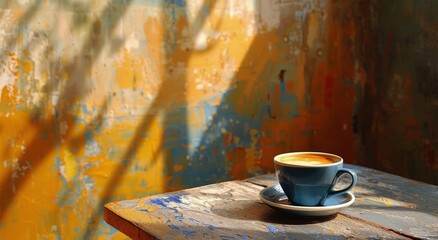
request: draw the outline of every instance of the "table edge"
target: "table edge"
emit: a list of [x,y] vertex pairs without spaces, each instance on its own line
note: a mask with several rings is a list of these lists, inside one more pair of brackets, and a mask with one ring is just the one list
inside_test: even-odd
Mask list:
[[104,205],[103,214],[104,221],[111,226],[117,230],[121,232],[132,239],[144,239],[148,240],[157,239],[157,238],[147,233],[139,227],[119,215],[108,207],[111,203],[109,203]]

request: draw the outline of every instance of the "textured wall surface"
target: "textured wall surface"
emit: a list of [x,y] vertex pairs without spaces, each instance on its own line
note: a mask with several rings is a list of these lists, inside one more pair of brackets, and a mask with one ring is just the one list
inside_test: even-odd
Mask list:
[[438,18],[433,12],[438,6],[434,1],[374,1],[340,1],[272,0],[237,1],[81,0],[13,0],[0,2],[0,193],[0,237],[6,239],[27,238],[64,238],[69,239],[122,237],[102,220],[103,203],[233,179],[239,179],[273,170],[272,157],[280,152],[309,150],[333,152],[344,157],[346,162],[372,166],[429,182],[438,182],[437,139],[437,31]]
[[359,110],[355,116],[356,135],[360,144],[356,146],[359,152],[358,157],[361,164],[422,181],[438,184],[438,42],[438,17],[434,9],[438,9],[438,2],[433,0],[425,1],[417,1],[409,0],[395,1],[375,1],[362,8],[362,23],[356,27],[362,32],[358,38],[361,42],[356,51],[359,60],[361,80],[361,91],[357,91],[359,101],[358,106]]

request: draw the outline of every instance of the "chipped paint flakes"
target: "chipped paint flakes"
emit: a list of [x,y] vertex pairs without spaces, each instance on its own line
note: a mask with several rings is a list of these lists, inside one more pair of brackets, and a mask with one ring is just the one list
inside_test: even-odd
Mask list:
[[168,207],[168,204],[173,203],[180,204],[184,204],[184,203],[181,197],[183,196],[179,195],[170,195],[170,196],[162,198],[159,197],[151,199],[150,201],[155,204],[159,205],[163,207]]
[[63,155],[62,162],[62,163],[64,163],[59,166],[61,175],[62,175],[67,182],[71,181],[74,177],[75,178],[78,173],[78,167],[76,162],[76,158],[70,151],[66,150]]
[[[4,101],[5,96],[6,97],[16,102],[14,91],[15,83],[18,79],[19,74],[20,62],[16,53],[12,52],[6,55],[8,56],[4,61],[2,57],[2,60],[0,64],[0,98],[3,103]],[[5,92],[9,94],[6,96],[1,95]],[[3,91],[6,86],[7,91]]]
[[129,37],[125,44],[125,48],[127,49],[128,53],[130,53],[139,48],[140,43],[138,39],[133,32]]
[[170,224],[167,226],[178,231],[183,234],[187,237],[193,237],[196,232],[195,230],[186,229],[172,224]]
[[274,233],[285,233],[285,230],[281,230],[272,226],[266,225],[268,226],[266,226],[269,232]]

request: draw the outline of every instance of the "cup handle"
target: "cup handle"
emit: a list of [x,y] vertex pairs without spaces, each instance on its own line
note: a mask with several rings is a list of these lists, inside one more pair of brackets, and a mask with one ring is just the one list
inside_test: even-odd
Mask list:
[[[343,169],[339,169],[334,179],[331,187],[325,198],[322,200],[321,201],[319,205],[323,205],[327,198],[346,192],[350,190],[356,185],[357,181],[357,175],[355,171],[350,169],[342,168]],[[339,190],[333,190],[333,189],[336,184],[338,180],[343,174],[348,174],[352,177],[352,181],[350,185],[347,187],[343,189]]]

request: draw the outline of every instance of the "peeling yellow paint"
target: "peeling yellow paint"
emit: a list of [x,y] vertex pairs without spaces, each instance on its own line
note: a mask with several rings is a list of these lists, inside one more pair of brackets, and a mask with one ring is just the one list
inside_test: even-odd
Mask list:
[[141,83],[145,81],[144,80],[142,70],[144,63],[141,58],[134,58],[134,56],[126,50],[124,52],[123,62],[116,64],[116,77],[118,81],[119,87],[123,89],[135,89],[141,87]]
[[63,155],[64,155],[63,158],[65,170],[64,178],[65,177],[67,181],[70,181],[77,176],[78,171],[77,169],[76,156],[73,155],[70,151],[66,150]]
[[[226,172],[220,179],[243,177],[251,170],[258,170],[264,156],[266,169],[272,168],[272,159],[266,153],[273,154],[286,148],[277,142],[295,140],[301,133],[297,130],[306,130],[308,115],[302,115],[301,124],[292,137],[292,126],[297,122],[266,122],[262,113],[271,103],[267,98],[273,86],[278,86],[278,69],[296,67],[296,75],[288,72],[289,94],[296,94],[301,101],[306,95],[306,82],[310,82],[306,53],[300,50],[304,41],[312,48],[324,32],[317,14],[311,11],[305,24],[307,39],[286,45],[292,30],[301,39],[304,30],[296,29],[295,20],[281,19],[274,2],[262,1],[266,9],[262,9],[250,2],[209,1],[207,6],[190,6],[190,16],[184,7],[158,1],[122,1],[116,3],[94,0],[63,5],[61,10],[47,1],[32,11],[23,5],[10,9],[11,17],[7,23],[18,28],[7,36],[16,37],[7,52],[5,63],[1,65],[1,72],[8,75],[8,83],[4,84],[6,78],[1,78],[0,143],[0,179],[1,183],[0,236],[5,239],[40,238],[53,238],[82,239],[88,231],[95,235],[88,238],[123,238],[103,223],[101,211],[103,204],[108,201],[126,199],[174,190],[184,187],[179,175],[188,169],[187,156],[175,164],[171,156],[197,149],[201,154],[223,156],[222,149],[211,149],[223,142],[223,135],[232,136],[233,162],[217,163],[219,167],[232,163],[230,174]],[[283,137],[274,136],[266,146],[279,145],[265,151],[263,157],[260,139],[263,126],[288,133]],[[157,207],[142,203],[146,211],[156,211]],[[299,4],[292,6],[285,4],[293,14]],[[140,218],[145,214],[133,212],[133,216]],[[151,223],[164,220],[150,218]],[[298,55],[292,55],[289,51],[299,51]]]
[[148,212],[152,212],[157,210],[160,209],[156,206],[149,205],[143,201],[139,201],[137,210],[138,209],[144,210]]

